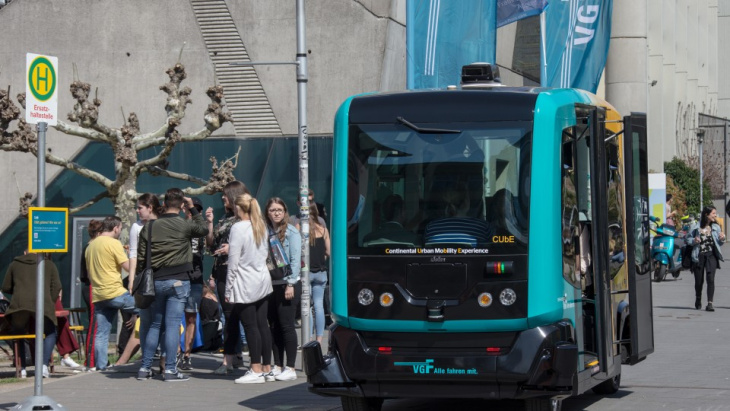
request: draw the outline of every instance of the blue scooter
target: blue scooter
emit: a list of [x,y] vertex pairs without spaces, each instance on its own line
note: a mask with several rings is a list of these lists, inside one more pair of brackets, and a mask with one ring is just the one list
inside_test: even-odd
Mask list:
[[680,234],[675,227],[665,224],[660,224],[660,219],[651,215],[649,218],[657,227],[650,229],[656,233],[652,242],[651,255],[655,263],[654,270],[654,279],[657,283],[663,281],[668,273],[672,274],[674,278],[678,277],[681,269],[681,265],[675,263],[674,259],[675,247],[675,239],[680,238]]

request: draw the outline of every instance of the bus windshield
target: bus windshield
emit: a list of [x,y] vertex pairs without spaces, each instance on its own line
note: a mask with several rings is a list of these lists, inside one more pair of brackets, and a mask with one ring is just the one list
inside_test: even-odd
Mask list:
[[505,252],[523,253],[526,249],[528,232],[530,167],[532,122],[450,123],[430,123],[426,126],[416,125],[399,119],[400,123],[386,124],[350,124],[349,137],[348,176],[348,253],[379,254],[388,248],[457,247],[463,249],[506,246]]

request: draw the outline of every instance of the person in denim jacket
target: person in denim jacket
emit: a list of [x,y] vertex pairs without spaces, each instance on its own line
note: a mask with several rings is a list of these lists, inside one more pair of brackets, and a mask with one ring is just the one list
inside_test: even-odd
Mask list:
[[[274,367],[270,373],[265,376],[267,380],[287,381],[296,380],[295,364],[297,352],[297,337],[295,329],[295,315],[301,299],[302,285],[300,280],[301,260],[301,234],[293,225],[288,223],[289,217],[286,204],[283,199],[276,197],[269,199],[265,207],[267,224],[270,230],[276,234],[283,246],[290,264],[291,274],[273,283],[274,292],[269,301],[270,302],[268,314],[272,337]],[[284,367],[284,355],[286,355],[286,367]]]
[[699,227],[692,230],[691,235],[685,238],[687,245],[693,247],[691,256],[693,263],[692,267],[695,278],[695,291],[696,295],[695,308],[700,310],[701,306],[701,297],[705,276],[707,281],[707,295],[708,303],[705,309],[710,312],[715,311],[713,305],[715,272],[719,265],[719,261],[724,261],[720,248],[725,240],[725,236],[720,225],[716,223],[717,212],[714,206],[707,206],[702,210]]

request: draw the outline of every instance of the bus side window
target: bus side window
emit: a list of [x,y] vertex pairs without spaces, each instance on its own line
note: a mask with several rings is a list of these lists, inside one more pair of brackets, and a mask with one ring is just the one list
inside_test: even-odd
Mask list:
[[577,288],[581,288],[581,282],[579,273],[580,261],[580,238],[578,202],[578,191],[576,185],[576,180],[574,166],[575,152],[575,145],[569,128],[563,134],[563,148],[562,152],[563,156],[561,163],[562,167],[562,185],[561,190],[562,214],[561,218],[562,222],[563,264],[563,276],[567,282]]

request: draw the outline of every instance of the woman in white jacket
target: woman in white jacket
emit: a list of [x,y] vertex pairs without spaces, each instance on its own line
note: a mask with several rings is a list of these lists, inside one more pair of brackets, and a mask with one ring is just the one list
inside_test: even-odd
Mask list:
[[[267,317],[268,299],[273,290],[270,276],[266,262],[268,251],[267,231],[260,207],[256,199],[249,194],[242,194],[235,199],[236,212],[240,220],[232,226],[229,238],[228,268],[225,292],[225,301],[232,304],[231,320],[226,324],[228,335],[237,335],[239,320],[243,325],[249,345],[251,367],[245,375],[235,380],[237,384],[265,383],[264,375],[270,372],[272,346]],[[224,350],[229,365],[235,352],[235,339],[226,339]]]

